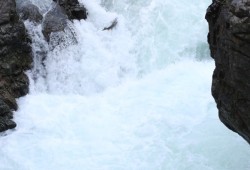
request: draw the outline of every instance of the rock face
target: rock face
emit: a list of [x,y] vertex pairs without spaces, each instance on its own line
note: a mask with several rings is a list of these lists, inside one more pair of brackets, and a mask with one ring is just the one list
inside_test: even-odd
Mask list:
[[78,19],[78,20],[82,19],[86,19],[87,17],[87,11],[84,6],[80,5],[78,1],[79,0],[53,0],[53,1],[58,3],[66,12],[66,13],[70,20],[71,19]]
[[213,3],[208,7],[206,17],[209,24],[209,29],[208,40],[210,47],[212,57],[214,58],[216,67],[213,74],[212,90],[212,94],[217,104],[217,107],[219,111],[219,118],[228,128],[236,132],[244,138],[250,144],[250,0],[213,0]]
[[24,73],[24,71],[31,68],[32,60],[31,49],[30,44],[30,40],[27,35],[23,22],[19,20],[19,18],[16,12],[16,5],[15,0],[0,0],[0,63],[0,131],[2,131],[13,128],[17,125],[11,120],[13,116],[12,110],[17,110],[17,106],[15,98],[20,97],[28,93],[28,87],[29,83],[28,78]]
[[52,7],[50,11],[48,11],[44,18],[43,23],[43,27],[42,31],[45,38],[48,42],[50,41],[50,37],[51,33],[56,32],[64,31],[65,29],[68,25],[67,22],[69,18],[69,20],[78,19],[76,20],[86,19],[87,17],[87,11],[84,6],[80,5],[78,1],[79,0],[53,0],[56,4]]
[[[77,19],[87,19],[87,11],[83,6],[79,4],[78,0],[54,0],[54,7],[43,17],[40,12],[38,7],[34,5],[29,1],[19,1],[18,8],[16,6],[16,0],[0,0],[0,132],[10,129],[15,128],[16,124],[12,121],[13,115],[12,111],[17,110],[18,107],[16,102],[16,98],[26,95],[29,89],[29,82],[28,78],[24,72],[32,67],[32,56],[31,41],[28,36],[23,22],[22,20],[28,20],[37,25],[42,23],[44,37],[49,41],[50,35],[53,33],[59,36],[55,33],[67,31],[68,25],[68,20]],[[20,14],[20,19],[17,12]]]
[[23,3],[18,9],[18,13],[20,14],[20,18],[23,20],[29,20],[35,23],[40,23],[42,21],[43,17],[40,12],[38,7],[31,3],[27,2],[28,3]]
[[50,35],[52,32],[56,32],[63,31],[67,25],[67,20],[68,18],[66,14],[62,8],[57,4],[49,11],[48,11],[46,15],[45,16],[43,23],[43,34],[47,41],[49,41],[50,37]]

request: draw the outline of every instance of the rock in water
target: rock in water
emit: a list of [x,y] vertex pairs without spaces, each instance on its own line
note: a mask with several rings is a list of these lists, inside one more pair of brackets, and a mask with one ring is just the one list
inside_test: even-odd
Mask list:
[[50,35],[52,32],[56,32],[63,31],[67,25],[67,18],[68,18],[66,14],[62,8],[57,4],[45,15],[43,23],[43,34],[47,41],[49,41]]
[[115,18],[112,22],[110,26],[104,28],[103,31],[107,30],[111,30],[115,28],[117,26],[118,22],[117,18]]
[[40,12],[38,7],[31,3],[23,3],[18,10],[19,13],[22,20],[29,20],[35,23],[40,23],[42,21],[43,17]]
[[[68,13],[67,9],[65,8],[70,8],[72,4],[67,1],[59,1],[61,2],[54,3],[52,8],[46,14],[43,21],[42,27],[42,31],[44,36],[46,40],[49,44],[49,48],[52,52],[56,47],[63,46],[64,46],[64,48],[69,45],[65,40],[68,39],[72,39],[69,41],[73,42],[69,44],[72,44],[77,43],[74,30],[72,26],[72,22],[69,21],[75,18],[73,17],[72,19],[72,13]],[[79,7],[79,4],[77,0],[74,4],[78,4]],[[73,6],[76,7],[76,5]]]
[[250,144],[250,47],[250,0],[213,0],[213,3],[207,8],[206,18],[209,24],[208,42],[210,46],[211,56],[214,58],[216,67],[213,74],[212,89],[212,94],[217,104],[217,107],[219,111],[219,118],[227,127],[241,135]]
[[29,82],[27,77],[24,72],[26,70],[31,68],[32,64],[32,57],[31,53],[30,40],[26,32],[23,21],[20,21],[16,11],[16,5],[15,0],[0,0],[0,49],[0,132],[15,127],[16,125],[13,121],[9,120],[12,118],[12,110],[16,110],[17,106],[15,98],[22,96],[28,93],[28,88]]
[[74,19],[78,19],[78,20],[82,19],[86,19],[87,17],[87,11],[85,7],[83,5],[79,4],[78,0],[53,0],[53,1],[58,3],[66,12],[66,13],[70,20]]

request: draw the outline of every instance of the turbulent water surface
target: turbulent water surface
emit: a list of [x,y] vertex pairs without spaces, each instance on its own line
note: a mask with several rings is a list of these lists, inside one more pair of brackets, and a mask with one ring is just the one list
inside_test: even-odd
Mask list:
[[[19,126],[13,131],[9,131],[3,134],[0,140],[1,145],[0,154],[0,169],[9,170],[105,170],[250,170],[250,152],[248,144],[240,137],[227,129],[218,119],[216,106],[210,92],[211,80],[214,64],[209,55],[208,46],[206,42],[207,28],[204,16],[209,0],[180,1],[160,0],[125,0],[121,1],[107,0],[81,0],[88,10],[89,16],[86,21],[74,21],[64,32],[54,36],[54,42],[58,41],[57,37],[62,37],[60,45],[46,44],[41,33],[41,25],[36,25],[26,22],[26,26],[33,39],[33,51],[35,56],[34,69],[28,72],[31,81],[30,94],[18,100],[20,107],[15,114],[15,120]],[[44,14],[50,6],[50,1],[32,1],[41,8]],[[118,21],[117,27],[109,31],[101,31],[105,27],[109,25],[116,17]],[[40,50],[48,54],[43,65]]]

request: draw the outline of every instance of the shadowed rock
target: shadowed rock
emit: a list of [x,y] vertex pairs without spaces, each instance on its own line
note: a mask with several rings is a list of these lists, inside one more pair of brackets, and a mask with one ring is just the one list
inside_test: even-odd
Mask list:
[[19,19],[18,18],[16,14],[15,5],[15,1],[11,0],[1,0],[0,3],[0,25],[8,23],[11,21],[15,21]]
[[65,12],[60,6],[56,4],[49,12],[45,15],[43,23],[43,31],[42,29],[45,38],[46,38],[47,41],[49,41],[49,37],[52,32],[56,32],[63,31],[64,29],[67,25],[67,20],[68,18]]
[[214,58],[216,67],[213,74],[212,90],[212,94],[217,104],[217,107],[219,111],[219,118],[228,128],[238,133],[239,134],[250,143],[250,47],[250,0],[214,0],[207,10],[206,18],[209,24],[208,42],[210,46],[211,56]]
[[[52,9],[45,15],[43,23],[43,27],[42,31],[45,38],[48,43],[49,41],[49,47],[51,51],[57,47],[62,46],[66,47],[70,44],[74,44],[77,43],[77,42],[72,24],[69,19],[70,19],[63,6],[60,6],[57,2]],[[67,43],[66,39],[70,40],[71,43]],[[65,5],[68,6],[69,4]]]
[[117,26],[118,22],[117,18],[115,18],[110,26],[104,28],[103,31],[106,30],[111,30]]
[[36,23],[40,23],[42,21],[43,17],[40,12],[38,7],[33,4],[29,3],[24,3],[19,7],[18,11],[22,20],[29,20]]
[[66,13],[70,20],[75,19],[81,20],[82,19],[86,19],[87,17],[87,11],[85,7],[83,5],[79,4],[78,0],[52,0],[61,6],[66,12]]
[[4,131],[8,129],[12,129],[16,127],[16,123],[11,120],[9,120],[13,118],[13,114],[9,107],[0,99],[0,132]]
[[24,72],[26,70],[31,68],[32,64],[32,59],[30,43],[31,42],[26,32],[23,21],[20,21],[16,11],[16,5],[15,0],[0,0],[0,49],[0,131],[2,131],[13,128],[17,125],[10,119],[14,117],[13,116],[12,110],[17,110],[17,104],[15,98],[22,96],[28,93],[28,86],[29,82],[27,77]]

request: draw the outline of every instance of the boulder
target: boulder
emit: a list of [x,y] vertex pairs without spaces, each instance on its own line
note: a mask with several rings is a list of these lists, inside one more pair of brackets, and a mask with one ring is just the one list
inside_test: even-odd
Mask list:
[[44,36],[47,41],[49,41],[50,34],[53,32],[57,32],[65,30],[64,29],[67,25],[67,20],[68,18],[64,10],[57,4],[45,15],[42,27],[42,31]]
[[[69,18],[64,8],[57,3],[50,9],[52,10],[48,11],[44,18],[42,27],[42,31],[45,38],[49,44],[49,49],[52,51],[56,47],[63,46],[64,48],[69,45],[77,43],[73,27],[71,22],[69,22]],[[69,42],[65,40],[67,39],[70,40],[71,43],[67,43]]]
[[87,11],[85,7],[83,5],[79,4],[78,0],[52,0],[61,6],[66,12],[66,13],[70,20],[75,19],[79,20],[84,19],[88,18],[87,17]]
[[250,0],[213,0],[213,3],[207,8],[206,18],[209,24],[208,42],[210,46],[211,56],[214,58],[216,67],[213,74],[212,87],[212,94],[217,104],[220,120],[230,129],[236,132],[244,138],[250,144],[250,47]]
[[39,8],[33,4],[31,3],[23,3],[18,9],[18,13],[20,14],[20,18],[23,20],[30,20],[32,22],[36,23],[40,23],[42,21],[43,17],[40,12]]

